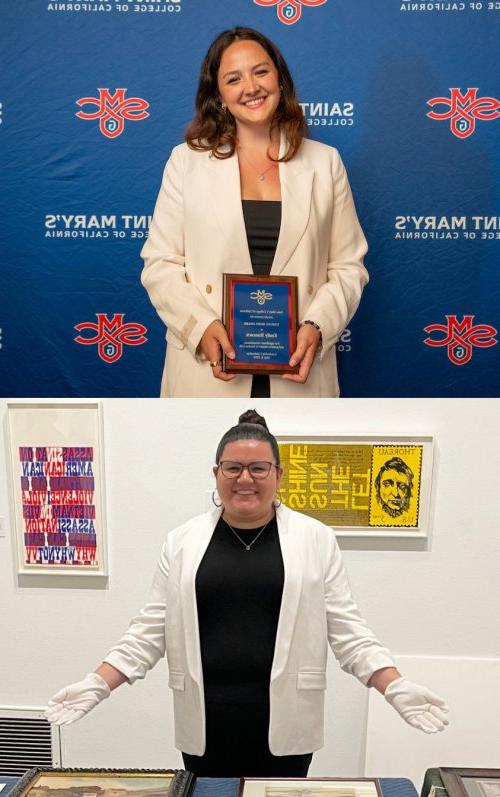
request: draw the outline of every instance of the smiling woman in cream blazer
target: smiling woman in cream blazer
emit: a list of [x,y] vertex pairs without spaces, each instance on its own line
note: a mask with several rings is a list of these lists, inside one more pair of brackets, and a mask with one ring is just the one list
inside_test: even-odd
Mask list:
[[[333,397],[339,394],[334,345],[356,310],[368,275],[362,261],[368,247],[359,224],[346,173],[337,150],[296,133],[304,121],[286,65],[275,47],[254,30],[238,29],[220,35],[217,58],[210,48],[202,72],[197,101],[198,113],[205,125],[195,128],[209,135],[212,118],[205,108],[212,102],[215,132],[210,146],[201,137],[175,147],[167,163],[147,241],[141,253],[145,262],[141,280],[166,328],[167,354],[160,395],[176,397],[197,396],[250,397],[252,376],[240,374],[228,381],[222,381],[217,354],[211,357],[203,333],[222,316],[224,272],[253,273],[241,200],[281,200],[281,222],[270,275],[297,276],[299,328],[297,361],[303,356],[301,367],[309,356],[311,364],[304,369],[305,383],[293,381],[293,377],[271,376],[271,397]],[[287,132],[295,134],[295,147],[291,147]],[[217,76],[203,77],[211,69]]]

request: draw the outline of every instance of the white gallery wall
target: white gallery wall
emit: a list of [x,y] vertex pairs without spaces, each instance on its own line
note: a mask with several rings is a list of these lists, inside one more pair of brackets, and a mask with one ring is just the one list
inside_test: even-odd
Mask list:
[[[43,706],[52,693],[93,669],[145,600],[160,546],[168,530],[207,508],[213,481],[211,471],[216,445],[223,432],[237,421],[238,414],[256,403],[275,435],[432,435],[436,439],[430,537],[424,546],[411,541],[341,540],[345,560],[360,608],[379,638],[398,656],[493,659],[499,658],[500,563],[500,525],[498,505],[500,464],[500,400],[267,400],[189,400],[103,400],[109,581],[97,588],[51,577],[43,583],[18,578],[15,569],[7,474],[6,401],[0,402],[2,444],[0,454],[0,707]],[[181,756],[174,748],[170,696],[164,660],[141,682],[123,686],[83,721],[63,730],[62,762],[64,766],[181,767]],[[314,756],[310,774],[360,775],[364,772],[367,723],[368,690],[340,671],[331,656],[327,702],[325,748]],[[412,746],[405,746],[397,752],[399,773],[403,777],[411,770]],[[432,736],[428,741],[429,765],[450,763],[434,760]],[[393,710],[377,695],[387,713]],[[380,724],[371,733],[384,731]],[[491,697],[498,702],[498,688]]]

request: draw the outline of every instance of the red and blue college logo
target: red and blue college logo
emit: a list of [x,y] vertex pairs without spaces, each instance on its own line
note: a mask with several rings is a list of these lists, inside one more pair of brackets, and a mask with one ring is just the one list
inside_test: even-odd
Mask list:
[[476,120],[490,121],[500,117],[500,101],[492,97],[477,97],[478,88],[469,88],[464,93],[458,88],[450,88],[451,97],[434,97],[426,102],[433,108],[437,105],[443,105],[448,109],[442,112],[432,111],[427,113],[428,117],[435,120],[450,120],[450,129],[455,136],[462,139],[469,137],[475,130]]
[[76,104],[80,107],[87,105],[97,106],[97,110],[90,112],[78,111],[75,116],[89,121],[99,119],[99,129],[103,135],[111,139],[118,137],[123,132],[125,120],[132,121],[138,121],[146,119],[149,115],[146,109],[149,108],[149,103],[144,99],[137,97],[125,98],[126,88],[117,88],[113,94],[106,88],[98,88],[99,97],[83,97],[77,100]]
[[456,365],[464,365],[470,361],[473,353],[473,347],[486,348],[496,345],[498,341],[496,339],[497,331],[492,325],[480,324],[473,325],[474,315],[465,315],[460,322],[456,315],[446,315],[447,324],[432,324],[423,328],[430,336],[434,333],[441,333],[442,337],[424,339],[425,344],[432,347],[439,347],[446,346],[449,360]]
[[75,325],[75,329],[80,332],[87,330],[96,333],[87,338],[80,334],[74,339],[78,344],[91,345],[97,344],[99,357],[106,363],[114,363],[122,357],[124,345],[138,346],[147,342],[145,335],[147,328],[139,323],[123,323],[124,314],[114,314],[110,319],[105,313],[96,313],[97,323],[89,322],[83,322]]
[[293,24],[301,18],[302,10],[302,6],[307,7],[315,7],[325,4],[328,0],[253,0],[257,5],[266,6],[277,6],[277,16],[280,21],[288,25]]

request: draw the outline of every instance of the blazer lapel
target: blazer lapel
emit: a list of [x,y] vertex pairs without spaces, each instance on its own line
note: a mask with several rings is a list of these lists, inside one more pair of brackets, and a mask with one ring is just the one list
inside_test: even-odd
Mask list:
[[229,158],[221,160],[210,155],[208,159],[210,166],[210,182],[209,186],[210,198],[210,205],[213,209],[218,220],[219,226],[231,249],[234,253],[234,273],[253,273],[246,233],[241,200],[240,174],[237,155],[235,154]]
[[183,548],[183,563],[181,585],[182,594],[184,597],[182,602],[185,618],[186,638],[186,657],[188,670],[194,681],[201,685],[203,683],[197,606],[195,580],[199,565],[211,539],[212,535],[221,513],[222,509],[214,509],[206,513],[199,518],[193,530],[189,544],[185,544]]
[[292,514],[286,506],[281,506],[276,510],[279,536],[284,568],[284,584],[276,638],[274,655],[271,673],[271,681],[278,677],[285,669],[288,658],[291,642],[294,631],[302,585],[302,574],[300,550],[290,525]]
[[[282,200],[282,211],[281,226],[276,250],[271,270],[271,274],[277,275],[283,271],[297,246],[306,228],[309,219],[314,172],[313,170],[305,167],[300,161],[300,155],[296,155],[290,162],[280,162],[279,166]],[[286,146],[286,139],[282,131],[279,155],[283,156]]]
[[[210,195],[210,204],[218,220],[220,229],[234,253],[235,273],[253,273],[246,233],[241,200],[240,174],[237,155],[235,154],[229,158],[221,160],[209,155],[210,173],[209,189]],[[279,163],[279,169],[282,199],[282,215],[280,232],[271,270],[271,274],[277,275],[283,271],[297,246],[306,228],[309,219],[314,172],[302,164],[299,155],[287,163]],[[286,147],[286,138],[282,131],[280,144],[279,157],[284,154]]]

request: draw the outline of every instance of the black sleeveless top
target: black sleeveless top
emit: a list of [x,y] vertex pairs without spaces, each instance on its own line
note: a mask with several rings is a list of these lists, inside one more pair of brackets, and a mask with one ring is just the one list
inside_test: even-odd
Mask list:
[[268,276],[270,272],[278,240],[281,223],[281,201],[248,200],[242,199],[242,206],[251,261],[254,274]]
[[[250,257],[254,274],[261,276],[269,276],[277,245],[281,223],[281,201],[255,200],[242,199],[242,206]],[[266,398],[270,397],[270,383],[268,375],[261,374],[253,376],[251,397]]]
[[[242,703],[267,700],[284,579],[284,572],[276,517],[272,519],[258,538],[252,543],[261,529],[235,529],[236,535],[221,516],[197,571],[195,582],[205,696],[207,702]],[[243,543],[252,545],[249,552]]]

